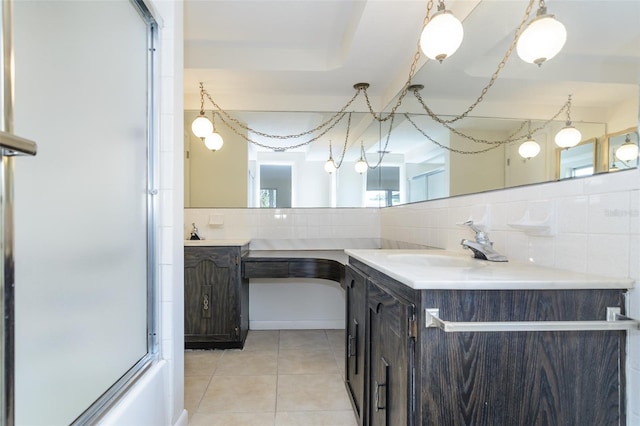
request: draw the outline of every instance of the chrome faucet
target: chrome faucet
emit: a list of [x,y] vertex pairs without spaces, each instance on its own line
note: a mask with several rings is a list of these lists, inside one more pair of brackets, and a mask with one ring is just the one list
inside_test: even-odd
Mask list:
[[469,227],[476,233],[474,242],[464,238],[461,242],[463,248],[472,250],[474,258],[497,262],[507,262],[508,260],[505,256],[498,254],[493,248],[493,243],[489,239],[488,234],[484,232],[474,225],[473,221],[467,221],[462,224]]
[[190,236],[190,240],[201,240],[198,229],[195,224],[196,223],[192,223],[192,230]]

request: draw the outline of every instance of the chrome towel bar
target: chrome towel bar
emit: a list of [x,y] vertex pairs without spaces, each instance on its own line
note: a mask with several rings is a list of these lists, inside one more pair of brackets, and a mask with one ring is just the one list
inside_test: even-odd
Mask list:
[[622,315],[620,307],[607,307],[607,319],[604,321],[524,321],[502,322],[458,322],[446,321],[439,318],[439,309],[425,309],[426,325],[427,328],[438,328],[446,332],[498,332],[521,331],[608,331],[631,330],[640,330],[640,321],[635,320]]

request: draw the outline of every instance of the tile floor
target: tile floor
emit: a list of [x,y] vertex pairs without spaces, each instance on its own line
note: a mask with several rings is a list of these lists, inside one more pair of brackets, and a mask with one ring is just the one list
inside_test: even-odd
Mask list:
[[256,331],[250,330],[243,350],[185,350],[185,407],[189,413],[189,425],[226,426],[291,426],[295,425],[350,426],[357,425],[344,384],[344,330],[294,330]]

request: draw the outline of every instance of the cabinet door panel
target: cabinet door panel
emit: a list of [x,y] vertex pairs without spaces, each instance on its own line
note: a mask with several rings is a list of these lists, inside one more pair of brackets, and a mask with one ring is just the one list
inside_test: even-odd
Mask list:
[[[371,282],[368,288],[368,321],[370,373],[369,393],[372,399],[369,405],[370,426],[386,425],[399,426],[413,424],[413,401],[414,397],[412,375],[414,370],[413,359],[413,341],[409,336],[409,320],[413,314],[413,305],[390,294]],[[376,405],[375,396],[379,397]]]
[[365,373],[364,369],[365,351],[365,338],[364,327],[366,318],[365,314],[366,302],[366,280],[364,276],[351,268],[347,268],[345,277],[346,287],[346,380],[347,387],[350,393],[355,412],[360,424],[364,423],[362,408],[364,404],[365,390]]
[[235,340],[237,336],[239,313],[237,307],[237,291],[236,276],[238,267],[233,260],[233,256],[226,250],[207,248],[196,248],[192,250],[185,250],[185,337],[193,341],[202,340],[222,341]]

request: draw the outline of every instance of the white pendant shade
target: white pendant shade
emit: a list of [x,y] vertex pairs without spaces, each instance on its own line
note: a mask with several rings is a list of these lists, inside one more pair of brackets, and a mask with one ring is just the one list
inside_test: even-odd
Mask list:
[[581,132],[577,129],[568,123],[567,126],[560,130],[555,136],[555,142],[559,147],[564,148],[570,148],[575,146],[581,141],[582,137]]
[[628,161],[637,160],[639,152],[638,145],[630,141],[628,141],[615,150],[615,157],[622,161]]
[[205,146],[210,150],[212,151],[216,151],[220,149],[223,145],[223,140],[220,134],[216,133],[209,133],[204,139]]
[[367,171],[368,167],[367,163],[361,158],[355,165],[355,171],[360,174],[362,174]]
[[536,157],[539,153],[541,149],[540,145],[534,140],[530,139],[520,145],[518,151],[521,157],[528,159]]
[[461,23],[448,9],[435,13],[423,30],[420,39],[420,43],[421,49],[426,56],[441,62],[446,58],[452,55],[459,47],[463,39],[464,31]]
[[335,163],[333,159],[331,158],[330,158],[325,162],[324,169],[325,171],[330,174],[334,172],[336,169]]
[[191,126],[192,130],[196,137],[204,138],[213,132],[213,125],[211,121],[204,115],[200,115],[193,121]]
[[541,15],[533,19],[520,36],[517,43],[517,52],[521,59],[526,62],[540,65],[558,54],[564,45],[566,41],[567,32],[563,24],[555,19],[554,15]]

